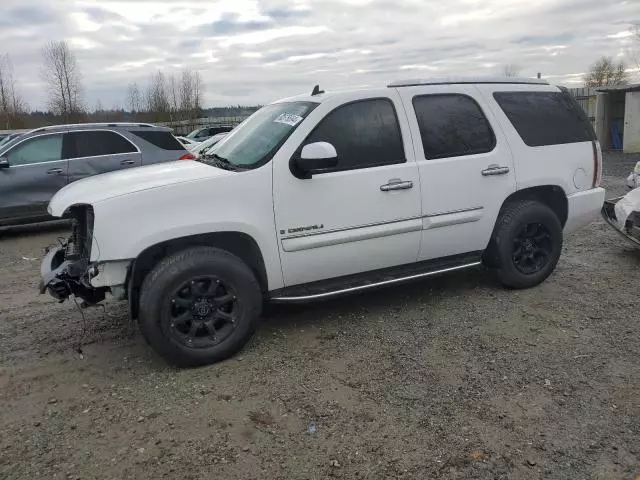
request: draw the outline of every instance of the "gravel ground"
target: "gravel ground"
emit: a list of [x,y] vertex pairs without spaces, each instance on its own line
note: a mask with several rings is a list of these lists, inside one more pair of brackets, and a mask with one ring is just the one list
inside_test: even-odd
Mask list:
[[[86,312],[86,331],[73,303],[58,304],[36,293],[42,247],[66,232],[57,225],[0,231],[0,479],[102,478],[343,479],[417,478],[472,479],[634,479],[640,472],[640,345],[637,287],[640,280],[640,253],[597,218],[588,228],[566,238],[563,255],[555,273],[541,286],[527,291],[505,291],[484,271],[469,271],[407,286],[310,306],[273,308],[249,346],[232,360],[204,368],[179,371],[166,365],[147,348],[135,326],[128,324],[125,305],[112,302]],[[610,197],[625,192],[624,178],[640,157],[606,154],[604,182]]]

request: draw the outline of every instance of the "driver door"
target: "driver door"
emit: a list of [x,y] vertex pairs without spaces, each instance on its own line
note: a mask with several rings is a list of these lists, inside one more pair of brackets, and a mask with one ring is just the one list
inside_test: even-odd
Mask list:
[[[406,120],[402,120],[403,108],[396,90],[386,89],[378,91],[374,99],[369,91],[360,98],[352,98],[347,104],[339,97],[328,99],[320,104],[293,135],[274,160],[273,194],[276,225],[285,286],[298,285],[326,279],[415,262],[418,254],[422,226],[419,176]],[[298,179],[291,171],[290,162],[306,144],[326,141],[335,147],[338,158],[337,167],[314,173],[310,179]]]

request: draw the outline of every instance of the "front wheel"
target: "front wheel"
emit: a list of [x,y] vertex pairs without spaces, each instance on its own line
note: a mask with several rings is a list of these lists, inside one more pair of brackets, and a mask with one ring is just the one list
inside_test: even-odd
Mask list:
[[563,242],[562,227],[556,214],[547,205],[534,201],[522,201],[509,204],[504,207],[496,225],[489,249],[490,255],[493,261],[499,281],[506,287],[519,289],[533,287],[544,281],[554,271],[560,256]]
[[173,254],[160,262],[146,277],[141,288],[139,320],[142,334],[155,351],[168,361],[179,366],[193,366],[209,364],[222,360],[232,355],[245,345],[255,330],[261,313],[262,301],[261,289],[251,269],[237,257],[223,250],[207,247],[197,247]]

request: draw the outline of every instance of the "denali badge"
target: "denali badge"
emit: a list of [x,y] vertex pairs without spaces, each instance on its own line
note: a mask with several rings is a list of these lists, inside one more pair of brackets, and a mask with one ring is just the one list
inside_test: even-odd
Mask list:
[[[291,228],[287,230],[287,233],[292,234],[290,233],[295,233],[307,231],[323,229],[325,225],[321,224],[319,225],[315,224],[317,225],[313,225],[301,227]],[[286,232],[282,229],[279,233],[283,234]]]

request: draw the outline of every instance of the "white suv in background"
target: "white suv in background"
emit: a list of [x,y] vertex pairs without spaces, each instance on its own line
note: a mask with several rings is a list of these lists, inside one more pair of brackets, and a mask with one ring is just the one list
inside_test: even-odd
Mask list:
[[75,217],[74,230],[67,246],[50,249],[42,265],[42,287],[60,301],[73,293],[91,304],[102,300],[107,292],[128,301],[146,339],[165,359],[180,365],[208,364],[227,357],[243,347],[257,326],[264,300],[279,302],[305,302],[483,265],[494,270],[502,283],[509,288],[533,287],[549,277],[560,256],[564,234],[585,225],[598,215],[605,198],[600,186],[601,150],[586,115],[565,90],[535,79],[399,81],[383,88],[324,93],[317,88],[310,94],[284,99],[259,110],[220,142],[214,153],[195,161],[182,161],[90,178],[65,187],[49,203],[51,215]]

